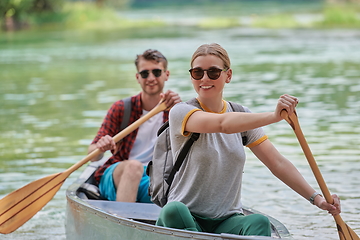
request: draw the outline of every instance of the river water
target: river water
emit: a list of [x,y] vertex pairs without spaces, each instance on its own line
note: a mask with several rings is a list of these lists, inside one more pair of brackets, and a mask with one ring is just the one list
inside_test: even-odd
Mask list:
[[[202,43],[217,42],[227,49],[232,60],[233,78],[231,83],[226,86],[224,93],[225,99],[235,101],[247,106],[254,112],[272,111],[279,96],[286,93],[299,97],[300,101],[297,110],[300,123],[330,191],[338,194],[342,201],[342,218],[360,236],[360,160],[360,31],[341,29],[330,30],[288,29],[275,30],[240,27],[228,29],[200,29],[179,24],[175,29],[165,29],[166,33],[158,29],[149,29],[146,33],[82,32],[78,31],[35,33],[27,33],[26,40],[22,40],[12,35],[7,36],[13,41],[1,41],[0,49],[0,198],[26,184],[42,177],[65,170],[86,156],[87,147],[96,133],[108,108],[113,101],[139,92],[140,88],[134,77],[135,69],[133,62],[136,55],[149,48],[159,49],[168,59],[171,76],[165,87],[180,93],[183,101],[195,96],[188,76],[189,60],[194,50]],[[285,224],[295,239],[339,239],[333,218],[310,204],[273,176],[249,151],[243,180],[243,204],[270,215]],[[66,203],[65,190],[81,174],[81,168],[70,176],[56,195],[39,213],[12,234],[0,235],[0,239],[65,239],[64,223]],[[275,145],[299,170],[314,188],[320,190],[290,126],[284,121],[264,128],[270,139]]]

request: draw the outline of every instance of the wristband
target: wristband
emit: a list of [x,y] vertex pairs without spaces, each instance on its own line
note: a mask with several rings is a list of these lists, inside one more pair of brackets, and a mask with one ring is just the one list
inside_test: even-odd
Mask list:
[[310,200],[309,198],[310,203],[314,205],[314,203],[315,197],[319,195],[322,196],[320,193],[316,192],[314,192],[310,198]]

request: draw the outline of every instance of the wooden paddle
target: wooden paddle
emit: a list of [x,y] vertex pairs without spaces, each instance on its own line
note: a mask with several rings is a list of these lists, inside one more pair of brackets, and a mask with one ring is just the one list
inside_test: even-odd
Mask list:
[[[0,233],[5,234],[11,233],[21,226],[31,218],[49,202],[60,188],[68,176],[73,172],[95,157],[102,153],[100,150],[96,149],[80,161],[72,166],[64,172],[53,174],[30,183],[19,189],[12,192],[0,200]],[[117,142],[139,127],[143,123],[153,116],[167,108],[165,102],[162,101],[148,113],[133,123],[113,137],[114,141]]]
[[[289,124],[292,127],[299,142],[307,159],[315,177],[324,196],[327,202],[333,204],[333,199],[329,191],[320,171],[316,162],[309,147],[302,131],[299,124],[296,112],[290,116],[288,114],[286,110],[283,110],[281,113],[282,118],[284,118]],[[334,218],[337,225],[338,233],[341,240],[358,240],[360,239],[358,235],[343,221],[340,215],[336,215]]]

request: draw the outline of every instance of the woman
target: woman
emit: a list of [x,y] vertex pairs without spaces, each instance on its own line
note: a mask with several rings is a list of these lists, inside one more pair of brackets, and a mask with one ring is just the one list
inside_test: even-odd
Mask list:
[[233,112],[228,102],[223,100],[223,90],[225,84],[230,83],[232,75],[228,53],[219,45],[214,43],[201,45],[192,56],[190,74],[194,88],[197,93],[198,106],[182,103],[178,103],[171,109],[169,119],[173,155],[176,156],[191,132],[200,132],[200,137],[193,146],[173,182],[168,198],[168,203],[163,207],[156,225],[174,228],[215,233],[228,233],[242,235],[255,235],[270,236],[271,232],[269,220],[264,216],[257,214],[246,216],[242,214],[241,195],[242,176],[245,160],[245,153],[242,144],[241,132],[247,131],[247,146],[271,171],[278,178],[299,194],[320,208],[334,215],[340,214],[340,201],[337,195],[333,194],[334,204],[330,204],[307,183],[290,161],[280,154],[268,139],[261,127],[270,124],[282,121],[280,113],[284,108],[289,114],[293,113],[298,102],[298,98],[285,94],[280,97],[274,112],[260,113],[252,113],[246,108],[246,112]]

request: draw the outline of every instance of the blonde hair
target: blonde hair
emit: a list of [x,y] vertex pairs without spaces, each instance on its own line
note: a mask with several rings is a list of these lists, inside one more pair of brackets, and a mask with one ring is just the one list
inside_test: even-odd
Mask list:
[[230,68],[230,59],[226,50],[218,44],[216,43],[212,43],[210,44],[204,44],[199,47],[198,48],[194,53],[192,56],[191,63],[191,68],[195,59],[200,56],[213,55],[219,57],[223,62],[225,70]]

